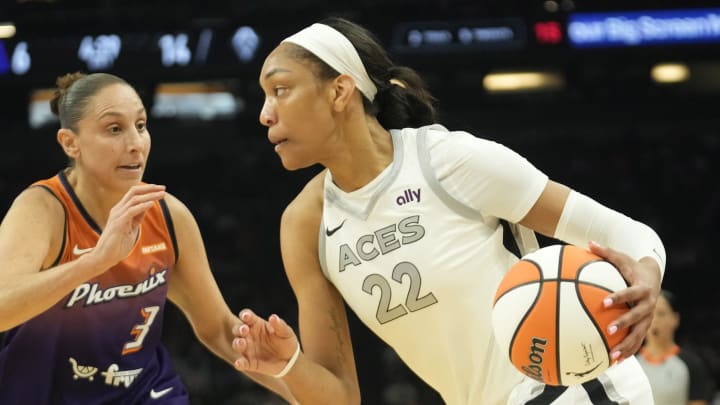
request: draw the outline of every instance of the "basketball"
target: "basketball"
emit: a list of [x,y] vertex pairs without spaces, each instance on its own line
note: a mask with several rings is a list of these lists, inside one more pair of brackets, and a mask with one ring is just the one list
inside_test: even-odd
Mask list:
[[612,292],[626,288],[627,284],[618,270],[608,261],[584,249],[570,245],[551,245],[526,255],[508,270],[497,289],[492,310],[492,322],[496,340],[513,365],[522,373],[545,384],[566,386],[580,384],[596,377],[610,366],[610,350],[627,335],[628,329],[621,329],[611,336],[607,332],[608,324],[630,309],[625,304],[604,308],[602,301]]

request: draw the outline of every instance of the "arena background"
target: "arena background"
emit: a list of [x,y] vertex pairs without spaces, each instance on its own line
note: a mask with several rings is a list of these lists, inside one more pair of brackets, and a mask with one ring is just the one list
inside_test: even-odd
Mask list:
[[[0,208],[4,214],[15,196],[34,180],[50,177],[67,163],[55,139],[57,123],[48,116],[48,91],[57,76],[70,71],[110,71],[136,85],[149,110],[153,149],[145,180],[166,185],[195,212],[220,289],[234,311],[248,306],[261,314],[280,313],[296,326],[297,309],[279,257],[278,225],[282,210],[318,168],[286,173],[256,118],[263,102],[256,80],[263,58],[282,38],[327,15],[348,17],[374,30],[398,63],[409,65],[424,75],[438,100],[442,123],[451,129],[464,130],[509,145],[554,178],[654,227],[666,243],[668,263],[664,286],[678,294],[682,316],[680,342],[699,351],[720,381],[720,317],[714,280],[720,189],[718,185],[720,66],[720,2],[704,1],[541,1],[491,1],[367,0],[350,2],[310,0],[266,1],[1,0],[0,23],[13,22],[16,35],[0,40],[0,95],[4,106],[0,113]],[[166,313],[165,338],[195,404],[274,404],[278,401],[213,356],[195,340],[186,321],[173,306]],[[364,404],[441,404],[440,399],[398,361],[396,355],[351,316],[354,343]],[[492,87],[491,73],[546,73],[542,88],[499,90]],[[669,69],[681,81],[660,82],[655,67],[661,63],[678,63]],[[646,21],[644,32],[619,23]]]

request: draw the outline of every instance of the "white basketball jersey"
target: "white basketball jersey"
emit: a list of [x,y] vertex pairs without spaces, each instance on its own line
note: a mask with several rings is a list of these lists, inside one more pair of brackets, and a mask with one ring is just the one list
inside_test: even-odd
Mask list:
[[[518,259],[503,246],[502,229],[496,211],[508,212],[504,217],[515,223],[526,214],[544,188],[548,178],[522,158],[501,145],[463,133],[451,133],[439,125],[415,129],[393,130],[394,160],[381,175],[359,190],[347,194],[335,186],[329,173],[325,179],[324,211],[320,237],[320,260],[326,276],[336,287],[357,316],[375,333],[393,348],[412,370],[441,394],[445,402],[452,405],[505,404],[511,390],[523,378],[496,345],[492,335],[491,310],[495,291],[506,270]],[[490,208],[469,206],[468,195]],[[473,160],[469,172],[465,158]],[[493,185],[510,179],[512,184]],[[488,168],[477,173],[477,166]]]

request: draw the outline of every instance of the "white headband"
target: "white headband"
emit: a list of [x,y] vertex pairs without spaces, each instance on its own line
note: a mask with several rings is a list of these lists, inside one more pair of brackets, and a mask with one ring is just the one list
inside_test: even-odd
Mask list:
[[372,102],[378,90],[370,79],[362,62],[356,50],[350,41],[341,33],[329,26],[322,24],[316,23],[281,41],[288,42],[301,46],[312,53],[340,73],[349,75],[354,79],[356,87]]

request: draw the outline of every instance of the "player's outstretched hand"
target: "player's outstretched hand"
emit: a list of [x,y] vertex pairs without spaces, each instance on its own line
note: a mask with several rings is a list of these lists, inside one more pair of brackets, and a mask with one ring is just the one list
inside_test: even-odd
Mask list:
[[249,309],[245,309],[240,312],[239,317],[242,323],[233,327],[234,339],[232,345],[238,356],[234,363],[235,368],[240,371],[261,373],[267,375],[274,376],[281,372],[293,356],[298,347],[298,339],[292,328],[278,316],[274,314],[266,320],[258,316]]
[[147,210],[153,206],[154,202],[165,197],[165,186],[152,184],[142,184],[131,187],[121,199],[111,210],[105,227],[96,245],[89,254],[98,263],[98,267],[104,271],[126,258],[135,244],[138,234],[139,226]]
[[655,306],[660,290],[661,279],[659,269],[652,259],[635,260],[627,255],[612,249],[590,242],[589,247],[592,252],[604,258],[617,267],[628,284],[628,288],[609,294],[604,303],[606,307],[613,305],[626,304],[630,306],[630,310],[611,323],[608,332],[612,334],[623,328],[630,328],[629,333],[617,346],[611,349],[611,361],[620,361],[633,355],[639,350],[652,321]]

